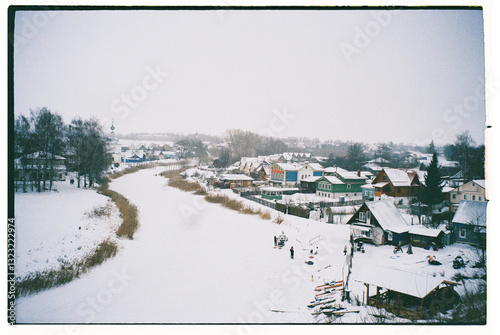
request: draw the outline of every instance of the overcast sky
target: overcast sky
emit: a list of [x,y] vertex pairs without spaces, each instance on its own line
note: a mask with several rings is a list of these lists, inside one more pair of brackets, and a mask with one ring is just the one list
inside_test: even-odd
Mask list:
[[62,115],[67,124],[75,116],[100,118],[107,126],[113,120],[117,133],[140,132],[196,132],[222,135],[226,129],[237,128],[279,137],[300,136],[370,142],[386,141],[426,144],[432,139],[439,144],[452,143],[457,133],[468,129],[478,144],[484,143],[485,114],[484,93],[484,40],[482,12],[477,10],[415,10],[393,11],[341,10],[297,10],[181,11],[154,10],[150,11],[100,11],[16,12],[15,24],[15,114],[29,114],[30,109],[45,106]]

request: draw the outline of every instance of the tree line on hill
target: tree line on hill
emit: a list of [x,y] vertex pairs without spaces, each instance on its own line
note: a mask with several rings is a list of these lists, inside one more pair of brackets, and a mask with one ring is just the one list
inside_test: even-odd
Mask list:
[[107,141],[99,122],[93,118],[86,120],[79,117],[75,118],[67,126],[63,121],[62,117],[58,114],[53,112],[46,107],[30,110],[29,116],[19,115],[15,121],[14,128],[14,156],[17,160],[15,168],[14,179],[16,183],[21,183],[23,191],[35,189],[39,192],[52,189],[55,170],[58,160],[63,156],[66,160],[66,165],[70,171],[77,171],[77,186],[80,187],[82,178],[84,187],[91,186],[102,181],[103,173],[111,166],[112,159],[107,149]]

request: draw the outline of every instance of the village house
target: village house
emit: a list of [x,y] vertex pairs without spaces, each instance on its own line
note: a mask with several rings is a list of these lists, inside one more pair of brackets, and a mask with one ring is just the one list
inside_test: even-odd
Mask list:
[[394,197],[414,197],[419,194],[420,188],[424,181],[424,174],[422,171],[410,169],[406,170],[402,169],[387,168],[383,168],[381,172],[375,177],[372,183],[375,188],[375,199],[380,199],[381,194]]
[[270,181],[275,184],[290,185],[294,185],[298,183],[298,172],[302,166],[298,164],[288,163],[276,163],[271,166],[271,177]]
[[483,201],[462,200],[459,205],[452,220],[453,228],[453,238],[455,242],[461,242],[476,245],[484,245],[486,238],[487,205],[487,202]]
[[253,183],[254,179],[246,175],[242,174],[224,174],[219,178],[221,182],[228,184],[229,184],[230,188],[239,187],[249,187],[253,186]]
[[365,178],[361,178],[354,175],[344,173],[343,175],[338,174],[337,176],[329,175],[331,176],[324,176],[317,180],[317,188],[316,195],[321,197],[325,197],[329,198],[336,199],[347,197],[362,197],[362,191],[361,186],[365,184]]
[[370,200],[370,201],[374,200],[375,189],[373,185],[371,184],[366,184],[361,186],[362,192],[362,199],[366,200]]
[[323,177],[320,176],[313,176],[300,180],[300,192],[303,193],[307,193],[311,194],[312,193],[316,193],[317,189],[317,181]]
[[315,176],[315,177],[322,176],[323,176],[323,173],[324,169],[320,164],[316,163],[305,163],[298,171],[297,177],[298,181],[304,180],[304,179]]
[[42,171],[47,175],[39,177],[43,179],[55,181],[64,181],[66,178],[66,158],[58,155],[52,155],[51,153],[39,152],[34,152],[16,159],[14,161],[14,172],[15,180],[19,181],[22,180],[35,180],[37,175]]
[[377,245],[382,245],[387,244],[394,245],[405,244],[409,242],[409,233],[410,227],[404,219],[399,211],[391,201],[379,201],[375,202],[365,202],[348,221],[347,224],[351,225],[351,233],[354,240],[359,239],[366,240]]
[[459,204],[462,200],[473,201],[486,202],[485,183],[485,179],[481,180],[473,180],[458,187],[448,192],[449,193],[450,209],[451,212],[455,212],[457,209]]

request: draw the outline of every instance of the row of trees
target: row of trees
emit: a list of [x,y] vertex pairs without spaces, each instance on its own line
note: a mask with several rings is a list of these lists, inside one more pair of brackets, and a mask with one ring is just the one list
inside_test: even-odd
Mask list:
[[100,182],[104,171],[109,167],[112,161],[111,157],[107,150],[106,141],[101,126],[98,121],[94,119],[84,120],[80,118],[73,119],[68,127],[60,115],[51,111],[46,107],[30,110],[29,116],[20,115],[15,121],[14,128],[14,154],[17,159],[15,170],[15,182],[22,184],[23,191],[32,190],[43,191],[52,189],[56,166],[64,155],[68,170],[77,172],[78,188],[82,177],[84,182],[84,187],[91,186],[96,182]]

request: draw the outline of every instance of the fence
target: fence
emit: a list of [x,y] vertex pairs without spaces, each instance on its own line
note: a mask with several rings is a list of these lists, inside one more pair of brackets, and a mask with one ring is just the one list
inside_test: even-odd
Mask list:
[[245,198],[258,203],[267,207],[274,209],[276,209],[276,204],[273,202],[268,201],[260,198],[255,197],[254,195],[248,194],[246,193],[250,193],[252,192],[248,192],[244,193],[240,193],[241,197]]

